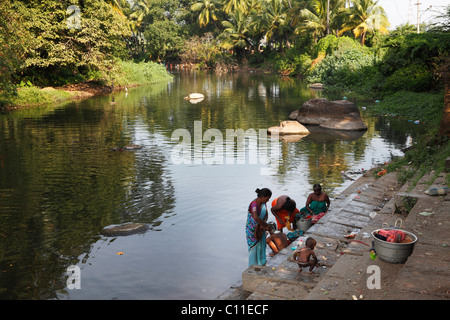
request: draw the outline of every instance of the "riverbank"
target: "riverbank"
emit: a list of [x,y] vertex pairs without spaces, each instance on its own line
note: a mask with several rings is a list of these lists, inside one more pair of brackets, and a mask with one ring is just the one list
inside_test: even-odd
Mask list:
[[[394,300],[435,299],[446,300],[450,298],[450,288],[447,280],[450,275],[448,269],[449,244],[448,239],[450,203],[450,195],[430,196],[424,193],[431,185],[437,187],[447,186],[444,172],[435,177],[433,172],[423,176],[413,189],[409,183],[399,184],[395,171],[377,179],[371,174],[364,174],[332,201],[330,211],[315,225],[306,232],[305,237],[311,236],[317,240],[316,252],[320,265],[311,276],[306,272],[299,273],[297,264],[291,260],[292,248],[296,246],[297,241],[273,257],[268,259],[266,266],[253,266],[243,271],[242,278],[216,299],[220,300],[356,300]],[[393,225],[402,222],[402,229],[413,233],[419,238],[412,254],[404,264],[394,264],[383,261],[378,257],[372,260],[370,254],[372,231],[381,228],[383,224]],[[374,266],[380,270],[379,288],[368,288],[368,278],[372,275]],[[357,235],[349,241],[345,236],[354,231]],[[412,207],[405,208],[405,202],[415,202]]]
[[[0,109],[5,111],[31,107],[35,107],[48,104],[65,102],[66,101],[86,99],[98,95],[102,95],[112,93],[112,92],[124,90],[124,86],[112,88],[111,86],[107,86],[101,85],[95,82],[83,82],[85,83],[72,84],[61,87],[48,87],[40,88],[34,87],[22,88],[18,88],[18,96],[11,99],[10,103],[3,105]],[[138,86],[138,84],[129,86]]]
[[92,77],[82,78],[86,81],[69,81],[72,79],[65,79],[66,84],[62,86],[51,86],[41,87],[33,85],[30,81],[26,82],[22,81],[20,87],[16,88],[16,94],[0,94],[0,110],[11,110],[28,107],[32,107],[55,103],[59,103],[67,101],[85,99],[94,96],[108,94],[137,86],[150,85],[166,81],[171,81],[173,77],[162,64],[150,62],[118,61],[108,76],[102,75],[98,75]]
[[[81,100],[100,95],[104,95],[126,90],[135,87],[157,83],[158,81],[152,83],[144,81],[131,82],[121,78],[116,86],[113,81],[110,86],[98,81],[88,81],[80,83],[69,84],[58,87],[45,87],[41,88],[33,86],[18,88],[16,97],[11,98],[9,102],[4,102],[4,106],[0,104],[0,111],[8,111],[22,108],[35,107],[55,103],[61,103],[66,101]],[[269,71],[261,69],[251,68],[239,68],[236,72],[261,73],[268,73]],[[165,80],[170,81],[170,76],[168,72],[169,76],[161,81]],[[129,73],[134,73],[132,69]]]

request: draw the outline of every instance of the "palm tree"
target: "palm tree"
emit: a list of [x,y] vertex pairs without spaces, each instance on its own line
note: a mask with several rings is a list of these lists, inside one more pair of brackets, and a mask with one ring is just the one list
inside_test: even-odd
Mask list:
[[135,26],[139,27],[147,14],[151,11],[150,10],[151,5],[148,0],[138,0],[133,2],[133,7],[132,5],[133,12],[130,16],[134,22]]
[[229,19],[222,22],[222,24],[225,29],[220,36],[221,42],[220,46],[225,49],[229,50],[235,48],[237,49],[239,53],[246,47],[251,47],[251,42],[249,36],[251,32],[252,24],[252,20],[250,16],[239,10],[236,10],[228,15]]
[[247,0],[222,0],[224,8],[225,13],[229,14],[231,12],[238,10],[245,13],[248,13],[249,7],[249,5],[251,1]]
[[143,22],[146,16],[150,13],[151,7],[151,2],[148,0],[133,0],[132,11],[133,11],[130,15],[128,24],[132,33],[131,39],[130,39],[133,50],[137,52],[145,50],[145,44],[143,32]]
[[218,9],[219,4],[217,0],[202,0],[192,5],[191,8],[192,11],[200,11],[199,17],[198,18],[200,27],[203,27],[207,25],[210,21],[211,18],[217,30],[216,20],[218,19],[216,13]]
[[125,16],[123,12],[122,8],[125,4],[126,0],[105,0],[113,9],[116,12],[121,16],[123,17]]
[[266,42],[269,42],[272,37],[278,36],[281,46],[283,52],[283,47],[282,43],[284,39],[288,48],[290,45],[289,40],[289,36],[291,28],[290,24],[291,20],[289,15],[290,9],[289,3],[285,0],[267,0],[263,2],[262,8],[261,19],[261,24],[264,25]]
[[310,0],[306,8],[300,10],[300,26],[296,28],[295,33],[308,32],[312,33],[316,44],[318,39],[326,35],[328,30],[338,28],[337,24],[344,9],[345,0]]
[[352,30],[356,38],[361,37],[361,44],[364,45],[367,32],[373,32],[375,29],[382,33],[388,33],[388,28],[390,25],[386,14],[383,8],[379,6],[377,0],[355,0],[351,2],[353,5],[348,10],[348,15],[349,19],[346,26],[338,33],[341,34],[348,30]]

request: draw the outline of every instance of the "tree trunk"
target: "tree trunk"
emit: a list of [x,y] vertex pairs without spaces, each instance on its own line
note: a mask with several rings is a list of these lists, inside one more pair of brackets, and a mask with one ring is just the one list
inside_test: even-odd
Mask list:
[[289,40],[289,37],[286,33],[286,39],[285,40],[286,46],[289,50],[291,48],[291,44]]
[[361,42],[361,43],[364,47],[365,42],[365,38],[366,32],[363,32]]
[[442,116],[440,124],[439,136],[445,136],[450,137],[450,76],[449,72],[450,64],[450,59],[448,59],[445,64],[444,69],[443,80],[445,85],[444,98],[444,103]]

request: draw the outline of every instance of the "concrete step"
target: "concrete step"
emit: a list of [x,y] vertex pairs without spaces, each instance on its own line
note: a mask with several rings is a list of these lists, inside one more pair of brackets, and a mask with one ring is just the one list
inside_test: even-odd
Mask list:
[[263,299],[267,300],[288,299],[304,299],[317,284],[321,278],[333,264],[337,261],[339,254],[334,251],[336,245],[332,243],[333,239],[328,238],[316,237],[318,244],[315,251],[321,265],[320,267],[315,269],[313,274],[308,274],[308,268],[303,268],[301,273],[297,264],[292,259],[292,255],[294,251],[290,248],[286,248],[269,260],[266,266],[252,266],[245,270],[242,275],[242,289],[248,300],[254,300]]
[[[357,258],[368,252],[368,246],[349,242],[343,237],[353,232],[360,232],[373,221],[371,216],[383,209],[386,204],[388,213],[392,213],[392,195],[399,187],[394,174],[388,174],[378,179],[374,179],[365,177],[363,181],[369,181],[369,183],[355,183],[332,201],[329,212],[306,232],[302,240],[309,236],[316,238],[317,244],[315,252],[322,266],[314,268],[314,274],[309,274],[306,267],[300,274],[298,266],[291,258],[293,252],[292,248],[296,248],[297,240],[273,257],[269,258],[265,266],[251,266],[242,273],[241,297],[251,300],[307,299],[312,296],[317,297],[313,292],[318,292],[322,294],[323,290],[345,280],[326,276],[343,257],[348,260]],[[227,295],[233,298],[232,294]]]
[[[354,232],[359,232],[373,220],[369,217],[375,210],[379,210],[392,199],[391,195],[396,185],[395,174],[383,176],[383,177],[368,184],[361,185],[352,192],[347,192],[346,196],[339,197],[333,201],[329,212],[306,232],[304,238],[310,236],[315,238],[318,243],[315,252],[319,259],[324,265],[314,270],[314,274],[308,274],[307,268],[300,273],[297,264],[288,260],[294,251],[287,247],[270,260],[265,266],[253,266],[244,271],[242,275],[243,290],[249,294],[247,299],[253,300],[264,299],[268,300],[285,299],[306,299],[318,284],[343,254],[347,256],[361,256],[363,252],[368,251],[368,246],[352,246],[345,242],[344,236]],[[294,242],[291,247],[297,243]]]

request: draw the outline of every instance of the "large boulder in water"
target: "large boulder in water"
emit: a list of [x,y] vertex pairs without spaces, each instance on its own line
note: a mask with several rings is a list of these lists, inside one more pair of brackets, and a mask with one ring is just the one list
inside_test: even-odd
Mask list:
[[367,130],[367,127],[362,120],[359,110],[355,104],[347,100],[330,101],[324,98],[314,98],[316,99],[311,99],[302,104],[302,105],[298,111],[296,120],[304,125],[316,125],[326,129],[341,130],[362,131]]

